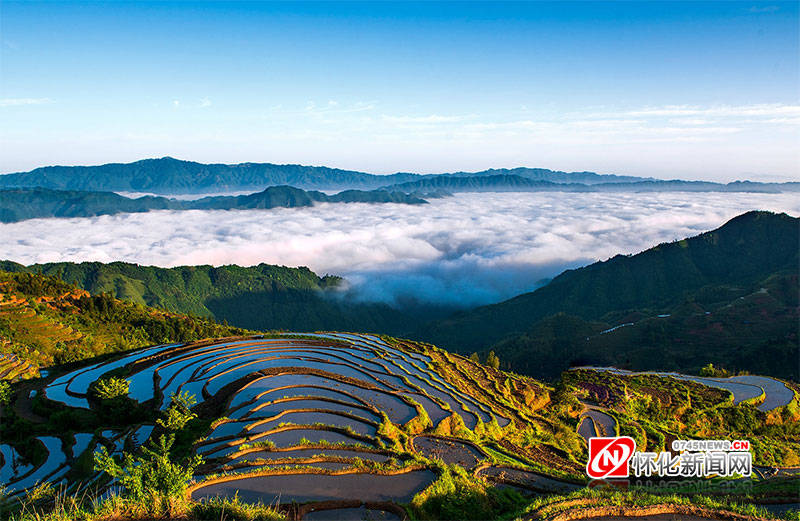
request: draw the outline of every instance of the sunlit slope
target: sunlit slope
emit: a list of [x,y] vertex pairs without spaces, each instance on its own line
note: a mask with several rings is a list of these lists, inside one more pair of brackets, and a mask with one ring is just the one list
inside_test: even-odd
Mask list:
[[130,349],[173,339],[184,341],[244,333],[243,329],[219,325],[208,319],[185,316],[113,298],[105,294],[92,296],[87,292],[53,277],[26,273],[11,273],[0,271],[0,352],[5,356],[6,364],[13,363],[12,358],[20,364],[28,364],[30,368],[18,374],[0,369],[0,375],[23,377],[35,375],[36,368],[76,361],[106,353]]

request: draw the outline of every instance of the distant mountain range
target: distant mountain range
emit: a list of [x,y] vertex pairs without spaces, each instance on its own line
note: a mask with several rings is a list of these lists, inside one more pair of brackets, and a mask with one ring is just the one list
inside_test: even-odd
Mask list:
[[382,203],[425,204],[427,200],[403,192],[382,190],[370,191],[348,190],[334,195],[327,195],[318,191],[309,191],[287,186],[277,186],[252,194],[237,196],[223,196],[207,197],[191,201],[183,201],[162,197],[146,196],[134,199],[111,192],[70,191],[39,188],[28,188],[0,190],[0,222],[15,222],[27,219],[53,217],[86,217],[124,213],[135,213],[153,210],[228,210],[306,207],[318,202],[347,203],[355,202]]
[[782,213],[750,212],[733,219],[719,229],[676,242],[662,244],[633,256],[619,255],[607,261],[564,272],[543,287],[507,301],[462,312],[422,327],[412,336],[461,353],[496,351],[507,368],[540,377],[553,378],[572,364],[618,365],[636,369],[666,369],[697,370],[704,363],[798,379],[798,280],[800,220]]
[[[423,175],[411,173],[398,173],[390,175],[377,175],[334,168],[263,163],[219,164],[205,164],[165,157],[157,159],[147,159],[125,164],[115,163],[96,166],[51,166],[38,168],[28,172],[0,175],[0,188],[40,187],[61,190],[147,192],[161,194],[212,193],[263,189],[268,186],[289,185],[305,189],[330,190],[345,190],[349,189],[372,190],[392,185],[416,181],[437,175]],[[591,184],[603,182],[627,182],[645,180],[641,178],[579,172],[571,173],[541,169],[518,168],[511,170],[490,170],[472,173],[439,174],[450,177],[464,177],[494,175],[514,175],[530,179],[563,183],[570,182]]]
[[556,182],[548,180],[538,180],[514,174],[502,174],[482,175],[474,174],[462,177],[447,175],[426,178],[383,187],[387,190],[406,192],[414,192],[430,190],[443,190],[451,192],[677,192],[742,192],[775,193],[800,191],[800,183],[761,183],[746,181],[738,181],[725,184],[701,181],[663,180],[622,181],[596,182],[589,184],[574,182]]
[[706,182],[668,181],[629,176],[603,175],[592,172],[566,172],[535,168],[493,169],[473,173],[463,172],[424,175],[411,173],[383,175],[323,167],[261,163],[223,164],[205,164],[166,157],[158,159],[147,159],[126,164],[117,163],[95,166],[48,166],[25,172],[0,175],[0,188],[26,188],[37,187],[59,190],[130,192],[165,194],[219,193],[237,191],[259,191],[270,186],[288,185],[307,190],[397,190],[411,193],[419,190],[442,189],[453,191],[590,191],[585,187],[592,187],[592,191],[657,191],[661,190],[720,191],[800,191],[800,183],[760,183],[750,182],[723,184]]

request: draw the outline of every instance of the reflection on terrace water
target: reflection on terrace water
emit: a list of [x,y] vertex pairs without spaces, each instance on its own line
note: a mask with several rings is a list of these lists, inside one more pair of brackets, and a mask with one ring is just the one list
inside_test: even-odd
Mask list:
[[334,476],[322,474],[308,474],[252,477],[207,485],[194,491],[191,498],[196,499],[219,496],[228,497],[237,492],[242,501],[268,503],[275,501],[282,503],[350,499],[357,499],[363,501],[385,501],[408,502],[417,493],[433,482],[436,476],[432,471],[423,470],[394,475],[378,475],[359,473]]
[[[402,426],[418,416],[417,403],[435,425],[455,413],[459,414],[468,428],[497,419],[503,426],[510,420],[496,415],[492,408],[451,383],[437,368],[430,356],[394,348],[375,335],[320,333],[308,338],[252,338],[207,345],[155,346],[63,375],[44,389],[47,397],[75,407],[90,407],[86,395],[92,382],[111,371],[128,368],[129,396],[141,403],[158,398],[153,407],[168,408],[171,393],[189,392],[201,403],[211,400],[218,416],[229,418],[212,428],[194,448],[209,461],[208,474],[237,465],[236,472],[250,472],[254,467],[245,463],[261,460],[274,463],[255,463],[259,467],[289,464],[311,465],[321,470],[342,470],[353,462],[306,462],[302,460],[323,453],[334,458],[356,458],[385,463],[390,454],[368,452],[390,441],[377,432],[385,414],[389,421]],[[345,498],[357,489],[359,496],[400,500],[432,480],[433,474],[428,471],[414,470],[393,476],[353,474],[333,483],[324,475],[305,476],[303,488],[294,487],[294,478],[282,477],[282,482],[259,478],[242,478],[243,491],[260,489],[263,497],[273,493],[290,495],[293,500],[329,497],[323,486],[343,489],[330,497]],[[128,441],[134,448],[143,445],[155,427],[146,423],[121,432],[105,428],[100,438],[117,455]],[[30,476],[13,473],[13,479],[39,479],[45,474],[55,478],[67,468],[58,439],[42,439],[42,443],[53,445],[47,464],[30,472]],[[92,433],[78,433],[72,455],[76,457],[87,450],[94,440]],[[458,453],[471,461],[484,457],[465,444]],[[202,488],[209,496],[226,487],[220,484]],[[420,441],[422,450],[436,447],[437,441]],[[256,444],[244,454],[239,450],[243,444]],[[11,475],[4,460],[3,475]],[[259,443],[271,443],[270,448],[259,447]],[[306,444],[323,444],[317,449]]]

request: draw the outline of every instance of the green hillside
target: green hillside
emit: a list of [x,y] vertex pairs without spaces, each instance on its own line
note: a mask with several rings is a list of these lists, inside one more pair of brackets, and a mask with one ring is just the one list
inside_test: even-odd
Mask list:
[[383,304],[350,304],[342,301],[330,292],[343,281],[339,277],[331,276],[320,277],[307,268],[292,268],[263,264],[251,267],[229,266],[184,266],[172,268],[163,268],[118,262],[107,264],[94,262],[80,263],[54,263],[25,266],[8,261],[1,261],[0,269],[17,272],[40,272],[46,275],[55,275],[93,294],[106,293],[144,305],[162,308],[173,312],[211,317],[219,321],[254,330],[284,329],[305,330],[337,329],[376,332],[393,332],[407,324],[409,317]]
[[[114,298],[108,294],[92,295],[55,277],[37,274],[0,272],[0,351],[4,356],[13,355],[17,360],[30,362],[34,367],[43,367],[77,361],[107,353],[127,350],[148,345],[242,334],[248,330],[218,324],[208,319],[181,315]],[[35,376],[37,371],[33,370],[19,376]],[[11,373],[3,377],[11,378],[18,375]]]
[[520,372],[546,378],[553,378],[570,365],[616,366],[639,370],[661,370],[684,371],[696,374],[708,363],[735,373],[743,371],[798,380],[798,319],[798,282],[796,273],[784,273],[772,276],[749,289],[718,286],[712,289],[729,294],[723,302],[698,302],[698,295],[662,314],[645,311],[632,312],[591,321],[563,313],[547,317],[538,321],[526,332],[500,341],[484,351],[493,350],[505,366]]
[[[542,377],[554,377],[571,363],[604,363],[627,364],[634,368],[693,368],[707,359],[728,367],[751,368],[755,362],[763,372],[797,378],[797,303],[798,219],[782,214],[752,212],[736,217],[717,230],[677,242],[660,245],[633,256],[620,256],[559,275],[547,286],[496,305],[486,306],[426,325],[415,336],[463,353],[487,350],[493,346],[505,356],[506,366]],[[601,335],[605,329],[628,323],[636,323]],[[751,358],[765,349],[776,356]]]

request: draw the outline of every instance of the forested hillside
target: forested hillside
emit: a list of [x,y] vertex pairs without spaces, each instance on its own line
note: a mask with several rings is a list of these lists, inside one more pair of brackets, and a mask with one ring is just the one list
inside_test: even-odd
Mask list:
[[[501,303],[458,314],[423,327],[415,336],[463,353],[489,350],[493,346],[505,356],[507,366],[542,377],[554,377],[571,363],[602,363],[627,364],[634,368],[694,368],[703,360],[780,375],[797,377],[797,280],[799,219],[765,212],[749,212],[733,219],[719,229],[673,243],[660,245],[633,256],[619,256],[562,274],[545,287]],[[771,353],[757,362],[752,359],[761,353]],[[620,325],[615,331],[600,332]]]
[[106,264],[96,262],[78,263],[54,263],[26,266],[8,261],[0,262],[0,269],[18,272],[38,272],[59,277],[93,294],[108,293],[118,298],[173,311],[211,317],[241,327],[260,330],[275,329],[300,330],[304,331],[330,329],[377,332],[393,332],[409,325],[409,317],[383,304],[369,304],[349,303],[339,298],[335,290],[343,280],[332,275],[320,277],[307,268],[292,268],[262,264],[253,267],[227,266],[187,266],[164,268],[117,262]]

